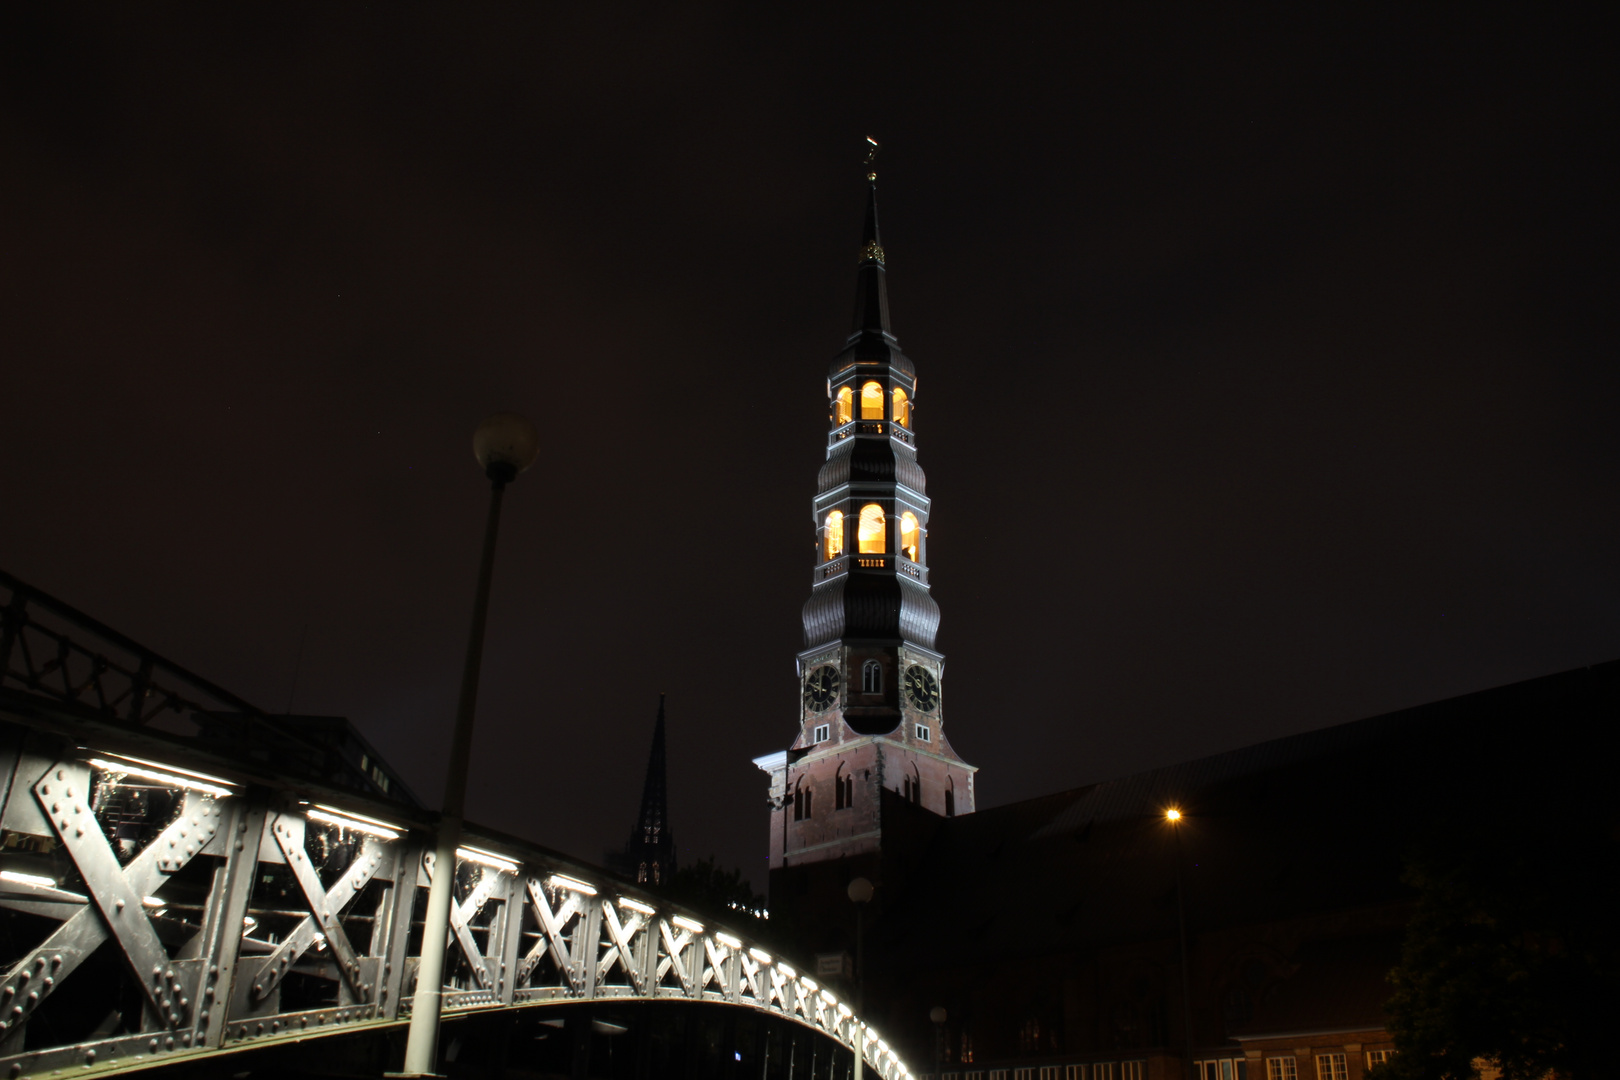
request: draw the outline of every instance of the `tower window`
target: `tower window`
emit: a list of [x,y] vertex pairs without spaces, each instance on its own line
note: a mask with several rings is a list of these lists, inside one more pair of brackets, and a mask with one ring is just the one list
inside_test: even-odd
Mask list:
[[825,559],[830,561],[842,555],[844,550],[844,516],[840,510],[832,510],[825,519],[825,528],[824,547]]
[[904,427],[910,428],[911,416],[911,405],[905,391],[897,386],[892,392],[892,418],[894,422]]
[[836,393],[834,413],[836,425],[840,426],[850,423],[853,419],[853,391],[851,387],[845,385]]
[[862,693],[867,694],[878,694],[883,692],[883,665],[877,660],[871,659],[865,662],[862,669]]
[[817,744],[826,741],[830,738],[830,725],[825,724],[815,726],[813,730],[812,743]]
[[873,419],[880,420],[884,418],[884,394],[882,386],[877,382],[871,381],[864,384],[861,389],[861,419]]
[[858,544],[860,553],[884,553],[886,549],[886,519],[882,508],[876,504],[868,504],[861,509],[858,526]]
[[851,775],[840,772],[834,779],[835,785],[835,810],[842,810],[851,808],[853,804],[853,780]]
[[796,784],[794,789],[793,810],[795,821],[812,819],[813,790],[801,786],[802,781]]
[[926,743],[931,741],[931,731],[929,726],[922,724],[915,724],[915,736],[918,741]]
[[950,817],[954,817],[956,812],[954,786],[947,788],[945,792],[945,816]]
[[921,533],[919,520],[912,512],[906,511],[901,515],[900,530],[900,544],[902,553],[913,562],[918,562],[919,546],[919,540]]

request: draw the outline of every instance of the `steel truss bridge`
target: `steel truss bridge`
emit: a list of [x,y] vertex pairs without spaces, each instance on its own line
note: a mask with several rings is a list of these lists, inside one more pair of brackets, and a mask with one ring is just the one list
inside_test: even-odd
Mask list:
[[[433,817],[401,798],[383,797],[372,761],[281,722],[59,602],[0,572],[0,965],[0,1078],[78,1076],[185,1065],[229,1075],[255,1060],[278,1060],[299,1071],[340,1045],[402,1046],[412,1000],[433,858]],[[726,1031],[770,1032],[748,1038],[751,1076],[846,1080],[859,1033],[867,1068],[886,1080],[911,1080],[908,1069],[838,996],[748,938],[595,868],[494,831],[468,825],[456,864],[441,1053],[502,1012],[558,1030],[568,1025],[609,1037],[628,1029],[612,1016],[724,1015]],[[709,1039],[709,1057],[728,1061],[676,1070],[693,1075],[739,1075],[743,1053]],[[569,1075],[601,1074],[575,1053]]]

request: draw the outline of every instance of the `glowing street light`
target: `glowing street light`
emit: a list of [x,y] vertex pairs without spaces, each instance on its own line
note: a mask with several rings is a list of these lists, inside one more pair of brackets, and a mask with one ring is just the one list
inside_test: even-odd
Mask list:
[[1165,818],[1168,823],[1174,825],[1182,820],[1182,813],[1178,808],[1170,807],[1165,812]]

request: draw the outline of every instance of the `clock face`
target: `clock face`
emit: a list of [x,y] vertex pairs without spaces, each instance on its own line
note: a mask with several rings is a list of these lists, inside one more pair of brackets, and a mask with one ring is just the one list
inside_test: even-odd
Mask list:
[[838,694],[839,676],[837,669],[829,665],[823,665],[812,670],[806,678],[804,686],[804,700],[806,707],[815,712],[823,712],[836,702]]
[[940,703],[940,691],[938,682],[933,674],[922,666],[912,665],[907,670],[905,676],[905,689],[908,700],[917,709],[924,712],[932,712]]

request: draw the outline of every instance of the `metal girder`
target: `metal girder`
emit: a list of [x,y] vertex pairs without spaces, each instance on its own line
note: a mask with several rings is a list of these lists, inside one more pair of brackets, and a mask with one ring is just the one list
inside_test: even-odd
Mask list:
[[[0,1076],[27,1077],[71,1070],[77,1075],[337,1031],[396,1022],[410,1012],[411,915],[419,890],[431,882],[431,831],[386,824],[399,808],[370,802],[356,818],[300,804],[296,789],[225,791],[231,780],[196,791],[182,765],[155,766],[137,787],[152,796],[134,834],[109,807],[123,776],[89,764],[99,756],[62,737],[42,756],[9,735],[11,775],[0,817],[25,843],[7,848],[7,876],[0,880],[0,918],[57,919],[0,981]],[[445,990],[445,1010],[544,1006],[548,1001],[639,998],[701,999],[777,1014],[853,1047],[856,1020],[836,998],[719,927],[708,927],[600,872],[539,851],[512,853],[510,842],[482,839],[469,829],[471,840],[507,849],[515,871],[485,865],[467,898],[452,906],[449,931],[469,965]],[[61,1029],[62,1015],[22,1039],[28,1022],[98,949],[116,948],[122,979],[139,987],[140,1015],[111,1014],[90,1037],[59,1045],[36,1045],[41,1033]],[[353,850],[341,871],[317,868],[306,845],[312,814],[324,829],[342,829],[333,850]],[[868,1066],[883,1080],[910,1080],[902,1063],[885,1050],[867,1054]],[[295,970],[302,976],[294,993],[285,980]],[[501,909],[473,926],[493,902]]]

